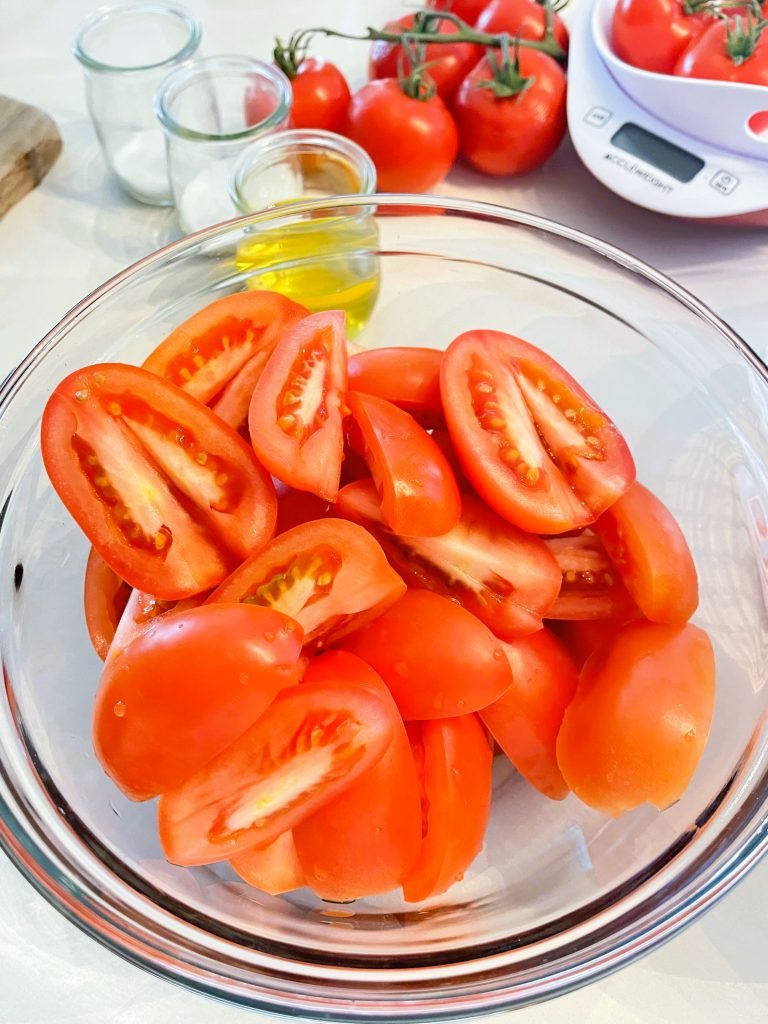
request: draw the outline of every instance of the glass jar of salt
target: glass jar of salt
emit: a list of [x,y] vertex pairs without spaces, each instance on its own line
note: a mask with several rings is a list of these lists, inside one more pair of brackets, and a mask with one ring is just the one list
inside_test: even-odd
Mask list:
[[173,67],[191,58],[199,47],[201,35],[200,26],[185,9],[174,4],[156,3],[121,3],[101,7],[82,23],[73,46],[74,54],[84,69],[87,105],[107,165],[124,191],[141,202],[163,206],[173,204],[163,134],[154,116],[153,98],[158,85]]
[[241,154],[255,139],[284,129],[289,121],[292,95],[290,82],[279,69],[261,61],[242,56],[217,56],[191,61],[170,73],[161,84],[155,98],[156,115],[165,132],[170,179],[179,222],[183,232],[189,233],[236,216],[238,211],[227,190],[232,168]]

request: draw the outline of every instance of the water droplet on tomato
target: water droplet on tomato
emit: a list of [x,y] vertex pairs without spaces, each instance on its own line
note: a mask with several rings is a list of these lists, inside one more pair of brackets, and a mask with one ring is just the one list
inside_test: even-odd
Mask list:
[[124,701],[120,700],[115,703],[113,710],[115,715],[120,718],[124,717],[126,713],[126,705]]
[[498,648],[493,650],[493,657],[498,660],[504,657],[504,653],[502,649]]

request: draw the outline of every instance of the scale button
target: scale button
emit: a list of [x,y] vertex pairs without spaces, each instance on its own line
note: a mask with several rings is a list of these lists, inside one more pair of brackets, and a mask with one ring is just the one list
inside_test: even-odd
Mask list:
[[584,121],[591,126],[600,127],[604,126],[611,119],[613,115],[611,111],[600,106],[593,106],[584,117]]
[[724,170],[718,170],[711,178],[709,184],[716,190],[722,194],[727,195],[731,194],[739,184],[739,180],[736,176],[729,172]]

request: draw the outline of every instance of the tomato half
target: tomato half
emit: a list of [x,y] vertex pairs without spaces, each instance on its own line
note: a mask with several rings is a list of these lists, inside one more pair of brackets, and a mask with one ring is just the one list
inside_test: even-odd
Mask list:
[[405,594],[405,584],[389,565],[383,552],[373,537],[360,526],[340,519],[328,518],[298,526],[278,536],[260,552],[243,563],[208,599],[208,603],[239,602],[272,608],[289,616],[300,624],[305,634],[305,642],[322,642],[327,644],[379,614]]
[[424,537],[436,537],[455,527],[461,513],[461,497],[452,469],[439,447],[410,414],[384,399],[358,392],[349,392],[348,401],[350,410],[361,435],[363,452],[380,496],[383,517],[390,529],[399,534]]
[[476,715],[465,715],[448,719],[409,723],[408,730],[421,783],[422,801],[422,845],[418,862],[402,884],[406,902],[419,902],[442,893],[463,877],[465,872],[480,851],[490,811],[492,752],[485,730]]
[[[427,72],[442,100],[447,104],[451,103],[462,81],[483,55],[483,49],[475,43],[446,43],[429,43],[424,46],[423,62],[429,65]],[[378,40],[372,44],[368,64],[368,79],[397,79],[401,73],[406,76],[412,72],[413,64],[408,51],[401,43]],[[436,32],[440,35],[450,36],[458,31],[457,26],[448,20],[427,21],[422,15],[418,15],[424,31]],[[416,14],[408,14],[384,25],[384,31],[400,34],[415,30]]]
[[713,716],[715,692],[715,668],[712,647],[706,632],[690,624],[679,627],[640,622],[623,627],[610,645],[591,656],[583,668],[576,694],[567,709],[557,742],[557,761],[567,784],[581,800],[601,812],[616,816],[647,802],[663,810],[679,798],[691,780],[704,748]]
[[390,690],[403,718],[407,720],[422,720],[463,715],[490,705],[512,684],[512,673],[499,641],[475,616],[448,599],[425,590],[410,590],[399,601],[376,619],[344,638],[342,647],[359,656],[379,674]]
[[611,39],[614,52],[623,61],[649,71],[671,74],[678,60],[687,46],[712,24],[713,16],[711,9],[699,0],[618,0],[613,13],[611,28]]
[[498,636],[515,636],[541,629],[543,619],[557,598],[561,583],[561,572],[555,559],[542,539],[519,530],[498,516],[473,495],[463,495],[461,517],[453,529],[439,537],[401,536],[387,530],[372,481],[361,481],[346,486],[340,492],[336,508],[340,514],[366,527],[380,544],[393,567],[409,586],[434,591],[465,607],[490,628]]
[[144,361],[143,367],[169,380],[205,404],[209,403],[250,360],[270,351],[283,330],[307,315],[308,310],[274,291],[248,291],[222,297],[209,304],[178,326]]
[[391,347],[372,349],[354,355],[349,362],[349,386],[351,391],[361,391],[387,400],[410,413],[423,426],[430,428],[443,423],[443,417],[440,390],[440,366],[442,359],[442,351],[428,348],[406,348]]
[[512,669],[513,685],[495,703],[479,712],[483,722],[516,768],[533,786],[552,799],[563,799],[569,792],[556,761],[556,743],[565,710],[573,696],[578,682],[578,669],[565,648],[547,628],[503,645]]
[[629,449],[618,429],[572,377],[556,361],[531,344],[498,331],[471,331],[457,337],[445,352],[441,368],[441,391],[448,428],[468,479],[487,503],[505,518],[529,532],[557,534],[590,523],[633,483],[636,471]]
[[623,623],[637,613],[636,607],[623,582],[620,574],[611,561],[601,541],[590,528],[571,536],[546,538],[545,543],[557,561],[561,574],[561,585],[557,599],[546,614],[547,619],[613,619]]
[[384,755],[341,794],[293,829],[297,853],[307,883],[322,899],[344,901],[386,892],[400,885],[405,875],[415,864],[421,844],[421,806],[418,779],[407,735],[388,690],[378,675],[360,659],[344,651],[332,651],[312,660],[304,677],[303,683],[361,681],[391,708],[395,724],[392,740]]
[[333,311],[309,315],[283,335],[269,359],[254,389],[249,412],[249,427],[252,444],[258,456],[271,473],[293,487],[309,491],[329,501],[334,501],[338,490],[343,450],[342,422],[347,384],[346,351],[343,312]]
[[348,683],[312,683],[285,690],[243,735],[178,788],[162,795],[158,809],[160,837],[167,859],[176,864],[193,866],[229,859],[253,847],[264,847],[339,795],[382,756],[390,744],[397,717],[379,697],[364,686]]
[[106,658],[118,624],[133,590],[114,570],[109,567],[95,550],[91,549],[87,560],[84,581],[84,609],[86,625],[92,645],[102,661]]
[[298,858],[292,831],[285,831],[265,848],[249,849],[231,858],[229,864],[244,881],[258,889],[271,895],[277,895],[303,887],[306,883]]
[[244,732],[269,705],[280,690],[297,682],[303,667],[299,662],[302,643],[302,630],[288,617],[268,609],[234,605],[202,607],[161,617],[118,656],[108,661],[101,678],[93,715],[93,737],[96,754],[108,775],[131,799],[144,800],[179,785]]
[[105,562],[130,585],[165,600],[192,596],[220,582],[238,561],[267,541],[274,531],[277,500],[272,482],[241,437],[192,396],[145,369],[119,364],[102,364],[76,371],[59,384],[46,404],[41,427],[42,455],[48,475],[60,498]]
[[614,505],[600,516],[593,528],[639,609],[648,620],[674,625],[682,625],[694,614],[698,603],[698,584],[696,568],[689,548],[678,523],[663,503],[648,489],[636,482]]

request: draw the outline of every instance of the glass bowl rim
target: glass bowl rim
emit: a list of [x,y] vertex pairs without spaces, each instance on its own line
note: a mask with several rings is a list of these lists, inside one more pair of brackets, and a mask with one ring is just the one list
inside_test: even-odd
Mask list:
[[[515,942],[455,951],[466,958],[389,968],[378,965],[364,969],[320,958],[286,960],[282,954],[238,947],[224,935],[202,931],[188,917],[175,915],[168,926],[169,911],[136,890],[79,836],[75,856],[56,844],[26,794],[52,796],[28,763],[27,751],[13,707],[0,707],[0,740],[10,739],[13,745],[0,745],[0,846],[32,886],[72,922],[112,951],[158,975],[214,996],[269,1012],[309,1019],[327,1019],[330,1006],[340,1021],[391,1020],[430,1021],[504,1010],[570,991],[634,961],[673,936],[717,901],[768,852],[768,770],[750,781],[749,791],[737,806],[732,829],[690,849],[691,838],[665,852],[655,878],[687,851],[691,856],[664,885],[619,912],[606,934],[600,929],[601,910],[585,921],[578,937],[559,948],[554,956],[531,949],[520,965]],[[655,284],[712,327],[768,385],[768,367],[730,327],[687,290],[647,264],[620,249],[580,231],[539,216],[480,201],[417,195],[371,195],[371,206],[423,212],[427,209],[544,232],[562,241],[571,242]],[[182,238],[132,264],[84,297],[28,353],[0,384],[0,417],[13,399],[15,390],[90,307],[151,267],[194,252],[198,244],[213,241],[234,229],[323,210],[359,206],[359,195],[285,205],[277,210],[237,217]],[[741,765],[693,826],[689,836],[700,833],[741,775]],[[118,888],[111,894],[99,888],[98,877],[103,873]],[[526,974],[538,967],[540,973],[519,987],[516,967]],[[31,776],[37,784],[25,793],[17,780],[28,783]],[[142,912],[142,901],[149,902],[155,916]],[[649,880],[641,873],[630,882]],[[754,734],[765,728],[765,715]],[[17,774],[21,761],[26,775]]]

